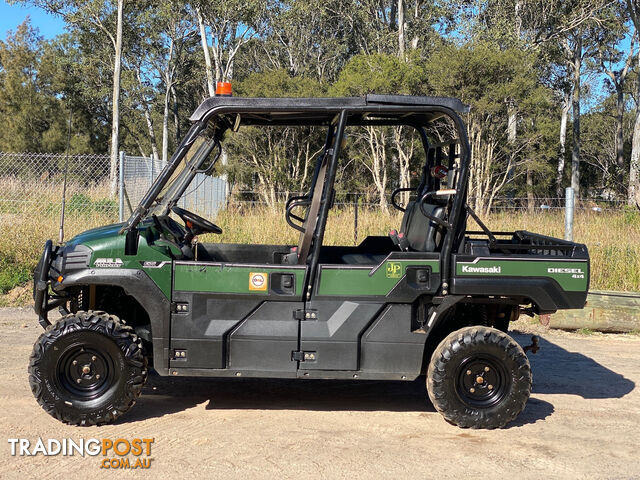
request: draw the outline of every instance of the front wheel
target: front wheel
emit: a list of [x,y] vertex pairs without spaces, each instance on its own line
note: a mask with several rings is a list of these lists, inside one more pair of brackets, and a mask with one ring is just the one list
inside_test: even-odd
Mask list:
[[28,368],[31,389],[39,404],[51,415],[65,423],[76,425],[98,425],[113,421],[130,408],[141,393],[147,374],[147,361],[143,353],[141,341],[133,331],[116,317],[104,312],[92,311],[86,312],[81,311],[64,317],[45,331],[35,343]]
[[443,340],[434,351],[427,373],[427,388],[429,397],[434,406],[449,422],[464,428],[499,428],[514,420],[523,410],[530,395],[532,381],[531,368],[527,357],[522,348],[508,335],[494,328],[474,326],[461,329],[452,333]]

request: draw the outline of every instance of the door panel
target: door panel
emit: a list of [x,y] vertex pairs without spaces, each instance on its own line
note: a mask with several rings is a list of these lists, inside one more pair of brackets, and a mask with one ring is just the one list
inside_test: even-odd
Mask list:
[[172,298],[174,307],[171,319],[171,339],[170,368],[229,368],[231,363],[234,369],[285,371],[295,370],[297,363],[291,360],[291,352],[298,349],[298,321],[294,317],[294,311],[303,309],[302,286],[306,269],[302,266],[282,266],[270,264],[249,264],[210,262],[174,262],[174,274]]
[[[407,347],[406,337],[412,339],[417,346],[425,340],[411,335],[411,303],[421,296],[434,294],[440,286],[440,258],[438,253],[402,252],[392,252],[384,261],[377,265],[319,264],[311,299],[306,303],[305,318],[301,323],[301,349],[305,354],[305,360],[300,362],[300,370],[361,370],[365,368],[379,373],[402,368],[404,374],[415,368],[413,359],[415,351],[421,354],[420,346]],[[380,316],[385,305],[396,304],[407,307],[387,310],[383,323],[379,323],[376,335],[383,331],[391,333],[395,325],[402,332],[395,332],[404,340],[398,341],[392,334],[388,342],[381,338],[370,340],[366,348],[366,365],[364,355],[365,332]],[[412,350],[410,366],[400,361],[388,362],[408,348]]]
[[325,370],[357,370],[359,361],[359,338],[373,320],[382,307],[383,303],[361,303],[354,301],[315,301],[308,304],[307,312],[312,313],[316,318],[301,320],[301,350],[306,353],[313,353],[313,360],[306,360],[300,363],[300,369]]
[[276,371],[295,371],[297,367],[296,362],[292,360],[292,352],[297,351],[298,341],[298,321],[292,317],[292,302],[272,302],[268,301],[263,303],[245,319],[230,333],[229,340],[230,345],[228,366],[232,369],[245,370]]

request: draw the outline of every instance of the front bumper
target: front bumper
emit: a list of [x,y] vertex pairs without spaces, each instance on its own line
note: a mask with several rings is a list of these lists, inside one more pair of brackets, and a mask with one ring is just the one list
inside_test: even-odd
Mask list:
[[47,328],[51,323],[48,319],[48,312],[53,309],[65,303],[67,299],[63,297],[57,297],[50,301],[49,286],[50,279],[49,274],[54,254],[53,248],[53,244],[51,240],[47,240],[45,243],[43,254],[34,272],[34,286],[33,290],[34,306],[34,310],[38,317],[38,321],[43,328]]

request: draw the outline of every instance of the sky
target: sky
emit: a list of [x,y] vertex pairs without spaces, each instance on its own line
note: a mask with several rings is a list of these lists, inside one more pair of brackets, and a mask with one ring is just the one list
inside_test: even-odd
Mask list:
[[30,16],[32,25],[38,28],[41,35],[48,39],[52,38],[64,31],[64,23],[62,19],[46,13],[42,9],[31,6],[11,5],[4,0],[0,0],[0,38],[4,39],[9,30],[15,30],[17,26],[23,22],[27,16]]

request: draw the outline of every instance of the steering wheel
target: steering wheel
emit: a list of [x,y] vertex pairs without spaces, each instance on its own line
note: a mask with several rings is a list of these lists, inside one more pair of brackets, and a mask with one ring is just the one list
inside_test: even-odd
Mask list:
[[183,220],[188,231],[194,235],[205,233],[223,234],[223,230],[219,227],[211,222],[193,213],[179,207],[174,206],[170,209]]

